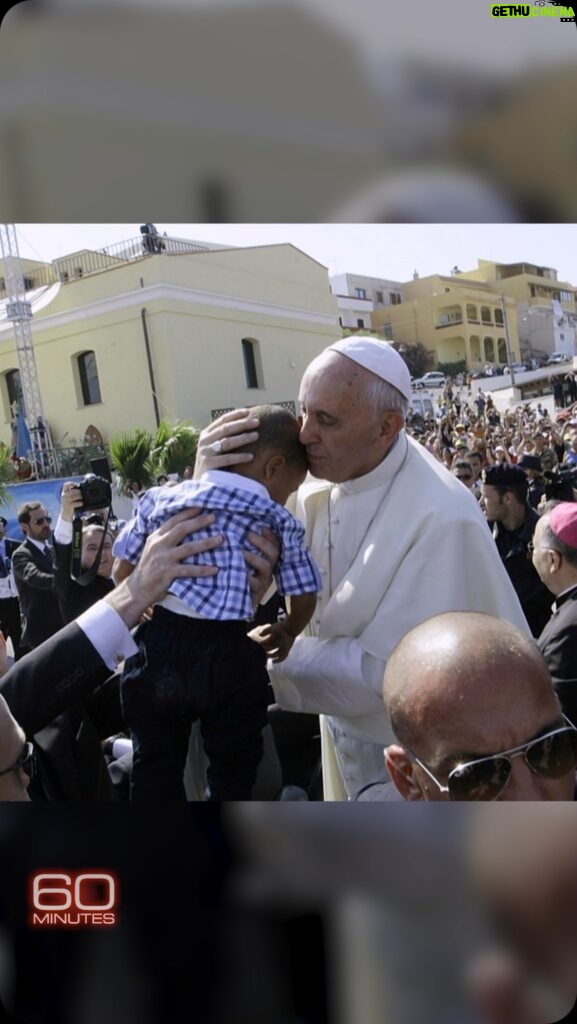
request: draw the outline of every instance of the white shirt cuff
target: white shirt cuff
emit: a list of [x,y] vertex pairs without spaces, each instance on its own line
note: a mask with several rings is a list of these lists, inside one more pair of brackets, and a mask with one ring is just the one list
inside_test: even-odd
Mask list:
[[128,628],[116,611],[106,602],[102,600],[97,602],[77,618],[77,623],[109,669],[114,672],[124,659],[137,653],[139,648],[134,641]]
[[57,543],[64,545],[71,544],[73,540],[73,524],[69,521],[63,520],[60,514],[54,531],[54,538]]

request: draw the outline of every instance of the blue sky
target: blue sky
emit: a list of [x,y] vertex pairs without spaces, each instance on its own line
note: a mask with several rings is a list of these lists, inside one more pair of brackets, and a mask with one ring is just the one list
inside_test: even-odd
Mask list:
[[[448,273],[456,264],[462,270],[475,269],[478,258],[507,262],[525,261],[556,268],[561,279],[577,286],[577,225],[567,224],[540,225],[520,224],[280,224],[158,224],[159,231],[178,237],[238,246],[250,246],[286,242],[291,242],[327,267],[331,274],[348,272],[402,281],[412,279],[414,269],[422,276],[437,273]],[[48,261],[83,248],[99,248],[140,235],[140,224],[80,225],[17,224],[20,255],[27,258],[38,258]]]

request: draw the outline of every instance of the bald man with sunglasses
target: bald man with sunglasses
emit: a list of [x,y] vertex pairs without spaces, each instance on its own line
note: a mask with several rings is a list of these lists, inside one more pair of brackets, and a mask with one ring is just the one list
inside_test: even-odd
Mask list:
[[[486,614],[459,612],[437,615],[406,634],[387,664],[384,682],[384,697],[397,741],[385,750],[386,761],[394,784],[403,799],[419,801],[574,800],[577,759],[577,730],[562,712],[547,666],[534,641],[508,622]],[[380,799],[374,787],[363,795],[367,799]]]

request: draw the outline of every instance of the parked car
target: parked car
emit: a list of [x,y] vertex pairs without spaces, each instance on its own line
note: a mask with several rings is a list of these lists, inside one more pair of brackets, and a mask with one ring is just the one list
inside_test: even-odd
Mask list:
[[436,371],[432,371],[425,374],[422,378],[418,378],[414,383],[414,388],[443,388],[446,383],[446,379],[443,373]]
[[510,366],[506,365],[503,370],[503,374],[510,374],[512,369],[514,373],[527,372],[528,368],[526,364],[519,362],[515,362]]
[[556,351],[551,354],[547,360],[547,365],[555,365],[564,363],[572,361],[572,357],[568,354],[560,351]]

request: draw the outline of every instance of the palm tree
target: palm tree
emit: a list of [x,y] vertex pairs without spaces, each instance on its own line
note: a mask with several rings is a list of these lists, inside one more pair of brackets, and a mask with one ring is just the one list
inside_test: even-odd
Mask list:
[[7,485],[16,479],[16,470],[10,447],[0,443],[0,503],[11,500]]
[[159,475],[172,473],[181,476],[187,465],[194,464],[200,430],[188,421],[181,421],[171,424],[167,421],[161,421],[154,435],[140,427],[110,439],[110,453],[112,464],[118,475],[117,484],[119,491],[123,492],[130,481],[137,480],[145,488],[154,485]]
[[157,429],[156,434],[153,440],[150,455],[150,465],[151,473],[155,478],[162,473],[182,475],[186,465],[193,465],[195,460],[200,430],[189,421],[178,421],[172,425],[162,420]]
[[151,473],[150,454],[152,443],[152,436],[150,432],[141,428],[134,428],[133,430],[114,437],[110,439],[109,447],[112,464],[117,474],[117,484],[119,491],[123,491],[131,480],[138,480],[143,487],[150,486],[154,481]]

